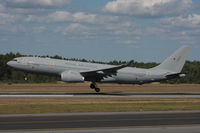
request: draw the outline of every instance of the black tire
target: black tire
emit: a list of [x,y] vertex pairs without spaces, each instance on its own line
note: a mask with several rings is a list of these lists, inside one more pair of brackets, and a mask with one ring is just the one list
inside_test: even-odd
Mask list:
[[95,87],[94,83],[93,85],[92,83],[90,86],[91,89],[94,89]]
[[100,92],[100,88],[95,88],[96,93],[97,92]]

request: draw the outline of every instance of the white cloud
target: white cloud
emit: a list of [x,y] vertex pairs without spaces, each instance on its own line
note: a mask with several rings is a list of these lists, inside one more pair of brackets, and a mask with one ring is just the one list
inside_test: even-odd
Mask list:
[[73,16],[74,21],[78,22],[82,22],[95,23],[97,18],[97,15],[93,14],[87,14],[83,12],[77,12],[79,13],[75,13]]
[[[84,21],[88,19],[79,19],[79,21],[76,20],[78,19],[73,20],[70,24],[66,26],[62,26],[58,27],[53,31],[67,36],[68,37],[72,37],[72,35],[74,39],[82,37],[80,38],[84,39],[93,38],[114,39],[119,40],[119,38],[124,37],[130,37],[130,35],[132,39],[130,43],[129,41],[129,44],[134,42],[135,43],[140,40],[141,32],[141,31],[138,25],[130,21],[124,20],[117,20],[120,18],[116,17],[113,17],[114,19],[119,21],[112,21],[107,18],[112,18],[112,16],[98,16],[97,14],[95,22],[91,21],[87,22]],[[128,42],[123,42],[124,44],[128,44]]]
[[73,23],[71,24],[67,27],[66,28],[65,30],[69,32],[71,32],[78,31],[76,32],[87,30],[89,29],[85,26],[77,23]]
[[69,22],[69,21],[73,22],[71,21],[76,22],[81,22],[94,23],[96,20],[96,15],[94,14],[87,14],[83,12],[78,12],[73,14],[69,12],[65,11],[57,11],[53,13],[48,15],[46,19],[46,21],[51,22]]
[[192,0],[114,0],[116,1],[108,2],[103,9],[106,12],[113,13],[117,14],[130,15],[138,17],[155,17],[168,16],[172,16],[182,14],[186,11],[187,11],[193,8],[193,5]]
[[39,8],[41,9],[37,9],[31,8],[32,9],[28,8],[8,8],[7,11],[11,12],[17,14],[15,13],[22,14],[26,14],[24,15],[29,14],[37,14],[41,13],[45,11],[45,9]]
[[70,3],[72,1],[70,0],[7,0],[3,1],[7,4],[5,5],[9,7],[20,8],[59,8],[64,7]]
[[5,13],[0,13],[0,24],[7,24],[14,23],[22,18],[20,17],[22,16],[16,15],[12,15]]
[[48,15],[45,19],[45,21],[50,22],[61,22],[72,21],[72,16],[70,12],[64,11],[57,11],[53,13]]
[[33,27],[32,30],[33,33],[40,33],[46,30],[46,27],[42,26],[38,26],[40,27]]
[[156,21],[154,26],[150,27],[148,27],[142,31],[144,36],[150,36],[148,37],[155,36],[153,37],[160,39],[158,40],[176,41],[176,43],[183,44],[197,44],[200,40],[199,36],[200,32],[200,15],[198,14],[192,14],[188,15],[173,17],[163,18],[161,19]]
[[6,9],[5,8],[1,3],[0,5],[0,12],[2,12]]
[[[198,14],[187,15],[183,12],[188,10],[192,8],[193,4],[191,0],[126,0],[117,0],[110,2],[104,7],[104,11],[112,13],[116,13],[116,15],[110,14],[106,14],[86,12],[71,12],[64,10],[49,10],[45,8],[58,8],[63,6],[52,5],[52,0],[47,0],[42,1],[40,0],[33,1],[31,0],[4,0],[7,1],[7,8],[4,3],[2,7],[0,3],[0,11],[2,10],[3,13],[0,12],[0,25],[7,27],[11,26],[9,32],[17,33],[17,32],[29,34],[36,33],[58,34],[59,33],[63,35],[67,38],[72,38],[76,39],[79,38],[86,39],[91,38],[108,40],[112,40],[121,43],[119,44],[136,45],[142,40],[139,38],[152,37],[158,37],[158,39],[179,40],[185,40],[189,41],[190,40],[196,36],[200,34],[200,15]],[[161,18],[155,18],[156,23],[150,19],[146,22],[142,22],[146,20],[140,19],[137,22],[137,18],[131,16],[140,17],[153,17],[166,16]],[[37,13],[38,10],[42,10],[45,11],[41,13]],[[12,9],[11,2],[16,4]],[[36,9],[36,3],[40,5]],[[47,1],[51,2],[47,5]],[[21,24],[21,27],[16,25]],[[6,31],[5,28],[1,31]],[[18,5],[22,2],[21,6]],[[20,14],[22,13],[28,13],[26,14]],[[124,15],[118,15],[120,14],[126,14]],[[33,14],[31,13],[36,12]]]
[[25,22],[34,22],[47,23],[51,23],[64,22],[68,22],[73,20],[73,18],[70,12],[64,11],[57,11],[55,12],[45,16],[32,15],[28,15],[25,19]]
[[88,27],[84,25],[77,23],[73,23],[71,24],[66,27],[57,27],[55,31],[55,32],[62,33],[64,35],[70,35],[68,36],[77,35],[82,35],[86,36],[92,33],[92,32],[89,31],[92,30]]
[[51,23],[60,23],[71,22],[82,23],[99,24],[103,24],[113,22],[115,22],[120,19],[119,18],[118,16],[107,16],[96,14],[91,14],[83,12],[79,12],[75,13],[74,14],[67,11],[58,11],[54,12],[45,16],[32,15],[28,15],[25,20],[25,22],[37,22],[44,23],[42,22]]
[[137,36],[135,35],[140,35],[141,33],[140,29],[139,29],[138,25],[135,24],[135,23],[128,21],[124,21],[120,22],[120,21],[116,23],[111,23],[105,24],[105,29],[108,33],[120,36],[124,35],[123,36],[133,35]]
[[200,28],[200,15],[198,14],[189,14],[191,15],[184,16],[172,17],[168,18],[164,18],[159,21],[161,24],[172,27],[172,26],[175,27],[191,28]]
[[137,41],[141,39],[138,37],[135,38],[131,40],[119,40],[118,43],[123,44],[136,46],[137,45]]
[[1,25],[0,23],[0,35],[6,35],[6,37],[9,37],[7,35],[12,35],[16,34],[17,35],[21,35],[25,33],[27,33],[31,32],[26,29],[28,28],[23,25],[19,24],[15,24],[15,25],[11,23],[9,25],[7,22],[7,25]]
[[1,41],[8,41],[8,38],[1,37],[0,40]]

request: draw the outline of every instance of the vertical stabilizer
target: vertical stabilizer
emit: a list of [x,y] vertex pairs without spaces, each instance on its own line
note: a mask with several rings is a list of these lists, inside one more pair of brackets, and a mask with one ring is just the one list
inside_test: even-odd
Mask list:
[[183,46],[180,48],[169,57],[163,62],[159,65],[155,67],[155,69],[159,69],[168,70],[172,72],[180,73],[185,63],[187,57],[190,51],[191,47],[187,46]]

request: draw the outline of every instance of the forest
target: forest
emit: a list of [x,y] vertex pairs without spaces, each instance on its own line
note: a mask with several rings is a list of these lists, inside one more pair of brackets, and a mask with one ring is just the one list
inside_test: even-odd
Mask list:
[[[16,57],[27,56],[27,55],[21,55],[20,53],[11,53],[13,52],[5,54],[0,54],[0,82],[3,83],[54,83],[58,81],[60,81],[60,77],[56,77],[40,75],[36,74],[28,74],[28,79],[30,80],[26,81],[24,79],[24,73],[19,71],[17,71],[7,65],[6,63]],[[186,61],[186,62],[182,71],[182,73],[186,73],[186,77],[178,79],[167,81],[161,82],[164,83],[168,83],[172,84],[179,83],[196,84],[200,84],[200,61]],[[84,59],[77,59],[73,58],[73,59],[62,58],[61,56],[56,55],[54,56],[41,56],[44,57],[48,57],[58,59],[70,60],[88,62],[105,64],[118,65],[128,63],[125,61],[116,61],[116,60],[108,62],[89,61]],[[148,63],[138,62],[134,61],[134,62],[131,66],[131,67],[146,68],[150,68],[155,66],[158,65],[157,63],[153,62]],[[32,55],[28,55],[29,56],[31,56]]]

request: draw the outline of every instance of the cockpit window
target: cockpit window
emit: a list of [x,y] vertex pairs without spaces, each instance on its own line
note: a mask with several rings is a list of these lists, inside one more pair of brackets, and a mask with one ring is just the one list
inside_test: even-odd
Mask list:
[[17,59],[13,59],[12,61],[17,61]]

